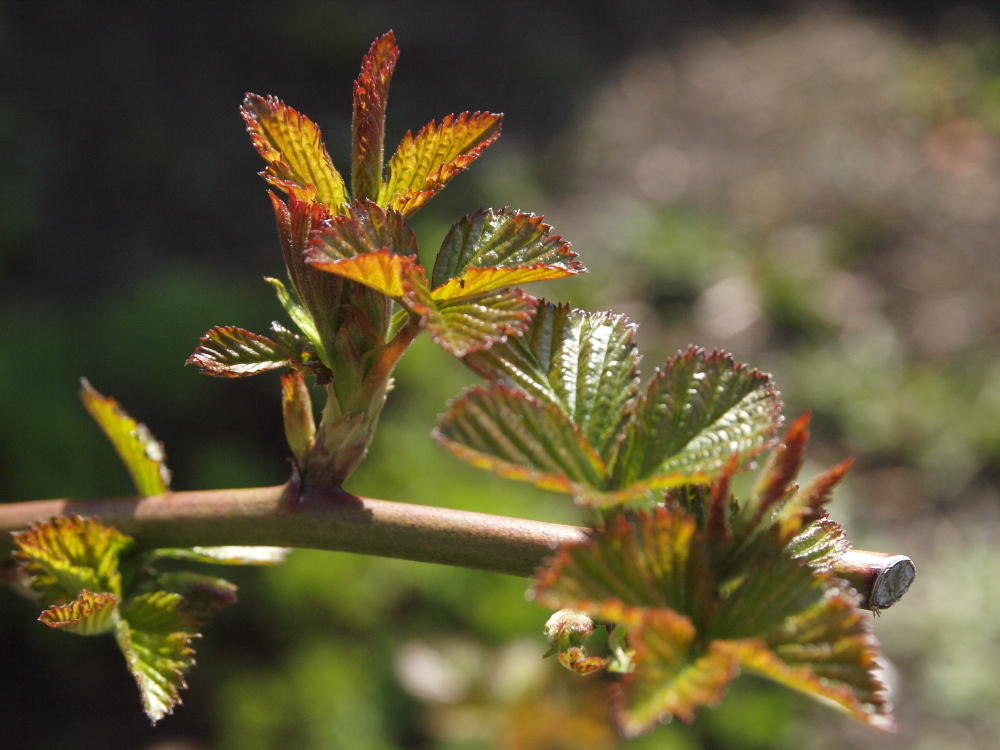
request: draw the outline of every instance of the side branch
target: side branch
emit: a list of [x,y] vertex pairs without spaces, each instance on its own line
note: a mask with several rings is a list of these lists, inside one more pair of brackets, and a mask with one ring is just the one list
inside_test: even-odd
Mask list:
[[[146,548],[239,545],[267,545],[342,551],[449,565],[524,577],[528,577],[561,544],[582,542],[588,537],[586,528],[428,506],[359,497],[350,494],[310,491],[292,507],[284,485],[275,487],[169,493],[152,497],[75,500],[67,499],[0,504],[0,556],[13,549],[9,532],[23,529],[31,523],[57,516],[75,515],[95,517],[129,535]],[[876,611],[890,607],[904,594],[915,574],[911,560],[903,556],[850,550],[834,568],[860,592],[865,607]]]

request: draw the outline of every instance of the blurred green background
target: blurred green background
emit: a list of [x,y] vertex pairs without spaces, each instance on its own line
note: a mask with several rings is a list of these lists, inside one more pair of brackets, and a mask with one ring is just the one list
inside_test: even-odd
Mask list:
[[[181,366],[203,332],[216,323],[261,330],[283,314],[261,275],[281,275],[280,254],[258,162],[236,111],[245,91],[278,95],[320,123],[336,164],[347,165],[351,83],[370,40],[394,27],[402,52],[391,95],[387,144],[449,111],[504,110],[504,137],[414,220],[426,261],[452,221],[484,204],[542,212],[574,245],[592,274],[535,291],[591,309],[611,307],[636,319],[648,370],[681,346],[723,347],[776,377],[791,415],[811,407],[815,426],[809,473],[853,455],[857,466],[832,508],[858,546],[910,554],[920,576],[909,596],[875,623],[886,653],[901,731],[884,737],[773,685],[742,677],[718,710],[704,710],[692,726],[664,726],[633,748],[993,748],[1000,729],[1000,506],[996,481],[1000,468],[1000,18],[991,4],[652,2],[607,3],[59,3],[0,3],[0,134],[7,145],[0,187],[0,501],[128,494],[128,478],[75,397],[80,375],[116,398],[165,442],[177,490],[276,484],[287,478],[276,377],[220,382]],[[0,590],[0,746],[161,750],[432,748],[612,748],[620,744],[609,723],[601,678],[578,678],[541,659],[546,612],[524,600],[522,580],[420,564],[300,550],[280,569],[233,572],[242,602],[207,628],[181,709],[153,729],[141,714],[136,690],[111,639],[74,638],[39,625],[35,606]],[[376,497],[569,522],[579,518],[566,501],[485,475],[458,463],[427,437],[435,416],[472,379],[462,366],[422,339],[404,359],[375,445],[349,489]]]

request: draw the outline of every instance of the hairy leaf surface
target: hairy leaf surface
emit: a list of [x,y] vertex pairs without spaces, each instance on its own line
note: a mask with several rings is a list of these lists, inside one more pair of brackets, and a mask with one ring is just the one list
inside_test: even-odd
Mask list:
[[109,632],[114,628],[117,620],[117,605],[120,597],[110,592],[95,593],[83,589],[77,598],[67,604],[49,606],[38,619],[44,624],[81,635],[94,635]]
[[260,174],[267,182],[304,201],[315,201],[334,211],[347,202],[346,189],[342,178],[335,168],[323,142],[319,128],[308,118],[276,98],[248,94],[243,103],[241,111],[254,146],[269,166]]
[[191,631],[192,624],[184,615],[184,599],[181,595],[164,591],[137,596],[122,609],[122,620],[116,629],[116,638],[125,656],[127,665],[139,688],[144,711],[154,724],[167,715],[180,703],[179,691],[187,687],[183,674],[194,665],[194,651],[190,643],[197,635]]
[[387,180],[379,192],[378,203],[401,211],[408,216],[413,214],[438,192],[455,176],[462,171],[499,137],[502,115],[483,112],[465,113],[458,115],[447,115],[438,126],[432,120],[415,137],[408,131],[389,162]]
[[28,585],[48,603],[68,603],[77,598],[83,590],[98,593],[121,594],[121,578],[118,569],[119,554],[133,545],[132,540],[112,527],[106,527],[93,519],[74,517],[57,517],[47,522],[37,523],[25,531],[12,533],[16,549],[14,555],[29,578]]
[[146,496],[165,493],[169,490],[170,472],[166,465],[163,445],[156,440],[146,426],[130,417],[113,398],[103,396],[91,386],[86,379],[81,379],[80,397],[85,407],[111,442],[127,469],[139,494]]

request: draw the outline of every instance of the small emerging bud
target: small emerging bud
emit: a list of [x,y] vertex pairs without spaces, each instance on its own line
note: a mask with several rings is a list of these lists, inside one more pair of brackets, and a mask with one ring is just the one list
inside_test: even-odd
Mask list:
[[294,456],[300,463],[305,461],[313,448],[316,429],[312,412],[311,399],[302,374],[294,369],[282,376],[283,405],[284,425],[289,446]]
[[592,634],[594,629],[593,621],[584,613],[569,609],[563,609],[553,614],[545,624],[544,633],[549,643],[561,652],[573,647],[581,647]]

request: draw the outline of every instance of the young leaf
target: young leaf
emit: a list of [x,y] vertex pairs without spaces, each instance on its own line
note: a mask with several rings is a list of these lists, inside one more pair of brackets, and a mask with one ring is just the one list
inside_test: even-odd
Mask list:
[[509,478],[530,482],[542,488],[578,495],[589,494],[590,488],[603,486],[606,476],[606,467],[577,429],[557,407],[508,387],[493,384],[488,387],[473,387],[451,403],[447,416],[437,424],[435,435],[451,452],[472,464]]
[[334,211],[347,202],[346,191],[343,180],[334,167],[321,137],[320,130],[310,119],[270,95],[266,98],[248,93],[240,110],[255,147],[269,166],[260,174],[269,183],[301,200],[317,202]]
[[768,375],[736,363],[729,355],[719,352],[705,353],[703,349],[691,348],[669,361],[654,374],[642,403],[636,412],[627,460],[616,466],[616,475],[626,482],[679,475],[691,477],[707,477],[721,469],[735,453],[746,462],[765,448],[777,425],[780,406]]
[[288,443],[296,460],[301,464],[307,459],[315,444],[316,428],[311,399],[304,377],[298,371],[292,371],[282,376],[282,406],[284,427]]
[[513,385],[531,395],[558,405],[584,433],[595,450],[609,463],[629,412],[638,398],[639,374],[638,367],[639,355],[633,340],[635,328],[625,317],[608,313],[587,313],[542,301],[530,325],[522,336],[509,338],[488,350],[470,354],[464,360],[469,367],[488,380]]
[[16,549],[14,555],[29,578],[27,585],[46,602],[61,604],[75,600],[84,589],[94,593],[121,594],[121,578],[118,569],[119,555],[134,544],[132,540],[112,527],[105,527],[96,519],[73,517],[55,517],[49,521],[35,524],[25,531],[12,533]]
[[308,310],[296,299],[289,292],[280,280],[265,276],[265,281],[271,284],[275,289],[280,302],[286,311],[302,332],[314,346],[325,366],[330,367],[331,361],[315,320]]
[[401,211],[408,216],[413,214],[438,192],[456,175],[462,171],[499,137],[502,115],[483,112],[464,113],[457,116],[448,114],[438,127],[433,120],[414,137],[408,131],[389,162],[387,180],[379,192],[378,203]]
[[373,43],[363,60],[360,74],[354,85],[352,177],[352,193],[355,200],[377,199],[381,191],[386,107],[390,81],[399,54],[394,35],[391,30]]
[[120,598],[112,593],[93,593],[85,589],[80,592],[78,597],[68,604],[51,606],[37,619],[44,624],[81,635],[92,635],[105,633],[114,629],[117,621],[117,605]]
[[127,469],[139,494],[145,496],[161,494],[169,491],[170,473],[166,466],[163,445],[156,440],[146,426],[130,417],[113,398],[102,396],[84,377],[81,381],[80,397],[85,407],[111,442]]
[[436,291],[429,290],[421,266],[411,266],[403,277],[404,305],[410,312],[420,316],[422,325],[430,332],[432,339],[450,353],[460,357],[485,349],[512,336],[519,336],[530,322],[537,300],[518,289],[509,289],[454,298],[440,298]]
[[190,644],[197,634],[189,632],[192,626],[184,611],[184,599],[180,594],[159,591],[137,596],[122,609],[122,618],[116,629],[116,639],[126,659],[127,665],[138,685],[144,710],[154,725],[180,703],[179,691],[187,687],[183,674],[194,665],[194,651]]
[[495,212],[491,209],[482,209],[454,224],[446,237],[435,261],[432,279],[435,295],[438,299],[477,294],[531,282],[565,277],[585,270],[562,237],[549,235],[551,228],[542,222],[542,217],[507,209]]
[[282,563],[290,551],[288,547],[254,546],[231,546],[203,547],[197,546],[190,548],[162,548],[154,550],[152,554],[153,558],[166,558],[217,564],[236,565],[276,565]]
[[195,351],[185,363],[197,365],[202,373],[227,378],[243,377],[285,367],[290,364],[288,353],[277,343],[263,336],[232,326],[211,328],[201,339]]

